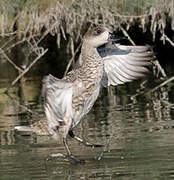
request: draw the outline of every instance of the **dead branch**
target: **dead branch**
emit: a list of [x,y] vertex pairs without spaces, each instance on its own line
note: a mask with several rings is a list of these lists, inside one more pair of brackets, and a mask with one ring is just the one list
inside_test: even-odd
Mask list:
[[14,102],[17,106],[19,106],[23,108],[28,112],[32,114],[34,113],[34,114],[38,115],[38,113],[34,112],[25,105],[20,104],[18,100],[14,99],[13,97],[6,93],[6,96],[7,94],[8,98],[10,98],[10,100]]
[[19,33],[23,33],[23,31],[21,31],[15,30],[17,31],[6,33],[0,33],[0,37],[9,37],[15,35],[17,35]]
[[18,41],[10,46],[6,49],[4,50],[7,51],[8,51],[18,45],[22,43],[27,39],[23,38],[22,40]]
[[174,80],[174,76],[171,77],[165,81],[158,85],[154,88],[147,93],[149,93],[153,92],[158,89],[164,86]]
[[12,36],[11,36],[9,40],[4,43],[0,48],[3,49],[9,44],[16,38],[16,35]]
[[172,40],[165,34],[164,33],[161,37],[161,40],[165,40],[168,41],[174,48],[174,42],[172,42]]
[[55,28],[58,22],[57,21],[53,24],[52,25],[52,26],[44,32],[44,33],[41,38],[37,41],[37,45],[50,33],[53,28]]
[[123,27],[121,27],[121,29],[123,33],[128,39],[131,43],[131,44],[135,46],[136,45],[134,41],[133,41],[129,35],[126,30],[125,31]]
[[0,48],[0,52],[9,63],[13,65],[15,69],[16,69],[20,72],[22,73],[24,71],[19,67],[7,56],[3,50],[3,49]]
[[[164,70],[159,63],[159,62],[156,58],[153,62],[153,63],[155,66],[156,68],[157,66],[158,71],[162,73],[160,74],[164,77],[166,77],[167,76]],[[155,73],[155,75],[156,75],[156,74]]]
[[158,89],[164,86],[174,80],[174,76],[172,76],[172,77],[163,82],[152,89],[148,91],[146,90],[141,91],[132,96],[131,95],[131,99],[133,99],[138,96],[144,94],[148,94],[152,93]]
[[[33,53],[31,52],[35,52],[35,54],[39,56],[39,55],[43,50],[43,48],[42,47],[38,47],[38,42],[35,42],[37,41],[33,38],[35,37],[31,37],[31,38],[26,40],[27,44],[28,43],[30,47],[30,52],[28,56],[31,54]],[[32,43],[31,41],[32,39]]]
[[44,54],[49,50],[47,48],[45,51],[44,49],[41,53],[41,54],[38,55],[33,61],[22,73],[18,75],[18,77],[14,80],[12,82],[7,88],[4,93],[8,93],[9,88],[10,88],[15,84],[17,84],[15,83],[19,81],[18,80],[22,78],[31,68]]
[[72,55],[71,59],[70,59],[65,71],[64,75],[65,77],[67,73],[75,57],[75,56],[79,50],[81,46],[82,42],[81,42],[78,47],[77,47],[75,51]]

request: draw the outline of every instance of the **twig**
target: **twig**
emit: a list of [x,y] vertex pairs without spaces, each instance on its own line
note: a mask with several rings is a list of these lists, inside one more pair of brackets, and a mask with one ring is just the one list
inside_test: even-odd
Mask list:
[[131,44],[135,46],[136,45],[134,41],[130,38],[129,34],[122,28],[124,27],[121,27],[121,29],[123,33],[128,39],[131,43]]
[[16,37],[16,35],[13,36],[0,47],[2,49],[3,49],[8,45],[6,44],[10,44],[10,42],[12,42]]
[[24,74],[26,74],[35,63],[49,50],[47,49],[45,50],[42,52],[40,52],[42,53],[38,55],[34,61],[33,59],[33,62],[20,74],[19,75],[16,79],[12,81],[12,82],[7,88],[4,93],[8,93],[9,88],[11,88],[15,83],[16,85],[16,83],[20,78],[24,76]]
[[71,58],[72,59],[70,59],[65,71],[64,76],[66,75],[74,59],[74,58],[81,46],[82,43],[82,41],[76,49]]
[[22,33],[25,31],[21,31],[17,30],[17,31],[7,33],[1,34],[3,33],[0,33],[0,37],[6,37],[4,36],[8,37],[14,35],[16,35],[21,32]]
[[163,87],[165,85],[174,80],[174,76],[172,76],[172,77],[168,79],[162,83],[156,86],[156,87],[149,91],[147,92],[149,93],[153,92],[159,88]]
[[[104,156],[104,152],[106,152],[109,151],[109,143],[110,143],[111,138],[108,139],[104,147],[103,151],[100,154],[97,158],[98,161],[100,161],[103,157]],[[113,135],[113,134],[112,134]],[[112,137],[113,137],[113,136]]]
[[[33,52],[35,52],[36,55],[39,55],[41,50],[42,53],[43,49],[42,47],[38,47],[38,44],[34,38],[35,37],[31,37],[31,39],[31,40],[30,40],[26,40],[26,41],[29,45],[31,48],[30,47],[30,52],[28,56]],[[32,39],[33,43],[33,45],[31,41]]]
[[17,105],[23,108],[27,111],[32,114],[34,114],[38,115],[39,114],[34,112],[26,106],[21,104],[15,99],[8,94],[6,94],[10,99],[10,100],[14,101]]
[[172,76],[172,77],[163,82],[152,89],[148,91],[147,90],[141,91],[132,96],[131,95],[131,99],[133,99],[138,96],[143,94],[147,94],[151,93],[164,86],[174,80],[174,76]]
[[58,22],[57,21],[53,24],[52,25],[49,29],[47,29],[40,39],[37,41],[37,46],[45,37],[45,36],[49,34],[53,28],[55,28]]
[[165,34],[163,34],[161,38],[161,40],[165,40],[168,41],[174,48],[174,42],[172,42],[172,40]]
[[18,45],[22,43],[27,39],[23,38],[22,40],[18,41],[10,46],[6,49],[4,50],[7,51],[8,51]]
[[159,63],[157,59],[153,61],[154,64],[158,69],[161,73],[163,77],[166,77],[167,76],[164,70]]
[[65,32],[62,26],[60,26],[60,29],[62,33],[64,39],[67,40]]
[[14,63],[4,52],[0,47],[0,52],[8,62],[14,66],[14,68],[18,70],[18,71],[22,73],[24,71]]

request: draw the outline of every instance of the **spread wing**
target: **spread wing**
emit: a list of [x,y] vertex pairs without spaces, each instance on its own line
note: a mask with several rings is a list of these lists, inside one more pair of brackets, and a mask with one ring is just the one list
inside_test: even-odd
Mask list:
[[54,129],[59,127],[60,125],[65,124],[68,119],[68,118],[72,118],[72,83],[66,82],[68,81],[58,79],[52,76],[53,75],[47,75],[43,80],[43,85],[42,94],[44,98],[45,103],[44,104],[45,111],[49,127],[54,130]]
[[106,87],[110,85],[114,85],[123,84],[139,78],[144,76],[149,72],[147,68],[147,66],[152,65],[151,61],[154,59],[154,55],[152,51],[150,46],[127,46],[115,44],[113,45],[109,45],[106,47],[99,48],[98,51],[101,57],[103,58],[104,62],[104,73],[101,84],[105,87]]

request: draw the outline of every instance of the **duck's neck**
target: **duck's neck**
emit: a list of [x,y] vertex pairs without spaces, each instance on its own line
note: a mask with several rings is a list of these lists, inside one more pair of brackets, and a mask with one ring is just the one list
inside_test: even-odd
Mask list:
[[97,63],[101,64],[101,58],[99,54],[98,53],[97,48],[92,47],[86,43],[83,43],[81,51],[81,56],[83,64],[87,64],[89,66],[94,66],[92,65],[96,66]]
[[81,54],[80,56],[82,64],[80,68],[78,69],[78,73],[80,76],[80,78],[85,80],[85,82],[87,78],[88,80],[88,85],[93,84],[99,83],[102,77],[103,71],[103,63],[102,59],[98,53],[97,49],[92,47],[85,44],[84,43],[81,50]]

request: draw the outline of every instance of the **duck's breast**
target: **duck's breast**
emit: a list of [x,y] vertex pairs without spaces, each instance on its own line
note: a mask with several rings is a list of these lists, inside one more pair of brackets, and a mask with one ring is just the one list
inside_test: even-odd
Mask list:
[[97,99],[97,98],[99,94],[100,89],[100,85],[99,85],[94,89],[93,93],[92,93],[84,98],[83,102],[79,107],[78,109],[73,111],[73,113],[72,128],[74,128],[81,120],[82,119],[83,119],[86,114],[90,111],[94,104]]

